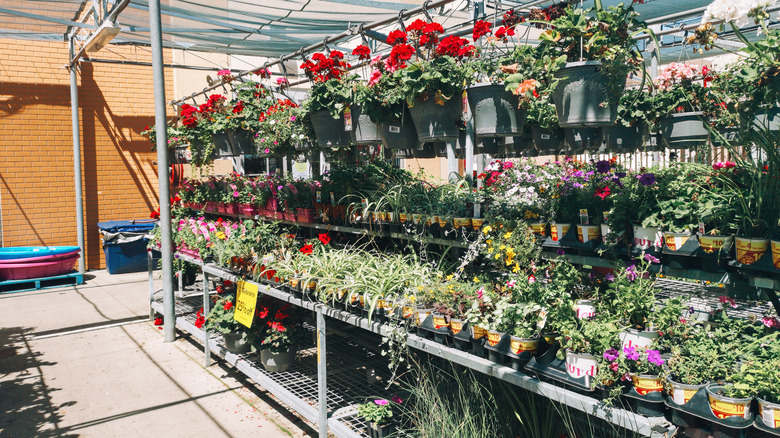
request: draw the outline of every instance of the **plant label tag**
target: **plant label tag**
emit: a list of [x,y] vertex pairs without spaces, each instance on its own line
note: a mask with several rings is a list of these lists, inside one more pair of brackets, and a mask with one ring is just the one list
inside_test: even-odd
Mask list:
[[583,225],[587,225],[589,224],[588,215],[588,210],[586,209],[581,209],[579,210],[580,220],[580,224]]
[[400,126],[396,126],[390,125],[388,128],[389,132],[397,134],[401,132],[401,128]]
[[609,223],[609,213],[607,212],[603,212],[603,217],[602,217],[604,225]]
[[366,198],[362,198],[361,200],[362,206],[364,209],[368,208],[368,199]]
[[550,134],[540,134],[540,138],[543,140],[549,140],[551,138]]
[[704,235],[706,234],[706,230],[704,222],[699,222],[698,227],[698,231],[700,235]]
[[353,127],[352,126],[352,121],[351,110],[348,106],[344,111],[344,126],[345,131],[352,131]]
[[477,203],[475,203],[474,206],[474,217],[476,218],[480,218],[481,216],[481,204]]
[[467,118],[468,108],[468,103],[467,92],[464,88],[464,90],[462,93],[462,113],[465,119],[466,116]]
[[321,203],[322,201],[322,192],[320,191],[316,191],[316,201],[317,203]]
[[249,283],[240,280],[237,284],[237,293],[236,304],[234,314],[234,320],[250,329],[253,322],[258,293],[258,285]]
[[334,193],[332,192],[330,192],[330,196],[331,204],[336,204],[335,199]]

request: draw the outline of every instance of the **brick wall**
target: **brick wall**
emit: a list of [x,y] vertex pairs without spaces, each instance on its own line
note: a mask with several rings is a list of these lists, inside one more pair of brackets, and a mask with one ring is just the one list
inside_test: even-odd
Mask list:
[[[68,60],[67,44],[0,39],[0,183],[4,246],[77,245],[69,75],[64,66]],[[86,262],[88,269],[104,268],[105,262],[96,223],[107,220],[148,218],[150,212],[158,207],[156,154],[151,152],[149,140],[137,134],[154,121],[152,68],[148,67],[83,62],[78,73],[79,93]],[[99,58],[151,61],[150,51],[146,48],[109,46],[97,54]],[[166,100],[172,100],[172,72],[166,68]]]

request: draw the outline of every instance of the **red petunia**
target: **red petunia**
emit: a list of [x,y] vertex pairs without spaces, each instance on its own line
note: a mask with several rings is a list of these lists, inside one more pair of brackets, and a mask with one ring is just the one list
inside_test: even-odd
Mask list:
[[330,236],[326,233],[321,233],[323,234],[319,234],[318,237],[319,241],[324,245],[328,245],[331,240]]
[[601,198],[603,200],[612,193],[608,186],[604,186],[606,187],[596,189],[594,196],[597,197]]
[[308,255],[312,254],[313,250],[313,245],[309,244],[305,244],[299,251],[302,253],[306,255]]

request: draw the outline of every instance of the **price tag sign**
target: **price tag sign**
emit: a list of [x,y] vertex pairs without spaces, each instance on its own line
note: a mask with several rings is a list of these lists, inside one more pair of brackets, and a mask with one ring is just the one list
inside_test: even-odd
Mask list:
[[322,192],[320,191],[316,191],[316,202],[318,203],[322,203]]
[[369,202],[367,198],[362,198],[361,200],[362,206],[364,209],[368,208],[368,202]]
[[588,210],[586,209],[581,209],[579,210],[580,220],[580,224],[583,225],[587,225],[589,224],[588,215]]
[[258,291],[258,286],[254,284],[249,284],[243,281],[239,281],[237,284],[237,294],[236,307],[234,313],[234,320],[250,329],[252,323],[257,301]]
[[474,217],[477,218],[481,218],[481,204],[477,203],[475,204],[474,205]]
[[464,90],[462,94],[462,114],[465,119],[467,116],[469,107],[468,106],[468,101],[467,92],[464,88]]
[[706,230],[704,222],[699,222],[698,227],[699,233],[700,235],[704,235],[706,234]]
[[609,222],[609,213],[607,212],[603,212],[603,222],[604,224],[608,224]]
[[332,192],[330,192],[330,196],[331,204],[336,204],[335,199],[334,193]]
[[346,108],[344,111],[344,121],[345,131],[352,131],[352,119],[351,112],[350,108]]

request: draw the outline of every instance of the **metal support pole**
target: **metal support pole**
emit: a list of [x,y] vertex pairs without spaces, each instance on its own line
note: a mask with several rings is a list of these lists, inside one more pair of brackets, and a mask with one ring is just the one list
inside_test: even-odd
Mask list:
[[458,140],[447,141],[447,178],[449,182],[457,181],[458,169],[458,163],[454,151]]
[[326,325],[322,305],[317,305],[316,310],[317,340],[318,385],[318,390],[319,420],[318,424],[319,434],[319,438],[328,438],[328,432],[327,422],[328,418],[327,393],[326,347]]
[[[659,48],[655,47],[653,40],[649,40],[647,48],[650,52],[650,81],[654,80],[658,75],[658,69],[659,65],[658,52]],[[649,28],[654,32],[660,31],[660,25],[654,25]]]
[[474,152],[475,140],[473,119],[471,117],[470,108],[469,110],[466,125],[465,161],[465,178],[474,187],[473,173],[474,169]]
[[[203,279],[203,316],[207,315],[210,311],[209,285],[208,284],[208,274],[202,269]],[[208,330],[204,327],[204,343],[205,367],[209,367],[211,363],[210,356],[210,351],[209,340],[210,336]]]
[[152,320],[154,319],[154,311],[152,306],[154,299],[154,278],[153,273],[154,269],[153,262],[153,254],[151,250],[147,250],[148,273],[149,289],[149,319]]
[[160,5],[160,0],[149,0],[150,35],[152,50],[155,113],[156,140],[158,171],[160,216],[163,292],[164,324],[165,342],[173,342],[175,338],[175,304],[173,292],[173,259],[171,229],[171,221],[169,176],[165,90]]
[[[70,86],[71,102],[74,167],[74,185],[76,200],[77,243],[80,249],[81,255],[78,260],[78,267],[80,275],[85,273],[85,260],[84,221],[82,191],[82,175],[81,156],[80,133],[80,124],[78,98],[78,81],[76,73],[77,63],[70,67]],[[72,60],[75,51],[74,46],[73,39],[69,40],[69,54]]]

